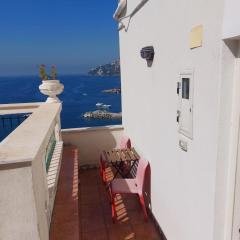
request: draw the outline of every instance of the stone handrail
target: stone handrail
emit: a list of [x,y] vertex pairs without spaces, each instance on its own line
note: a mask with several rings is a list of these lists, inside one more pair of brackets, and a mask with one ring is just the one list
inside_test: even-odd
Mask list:
[[[40,104],[28,118],[14,131],[8,136],[0,144],[0,165],[5,164],[27,162],[32,162],[36,157],[41,149],[46,147],[47,142],[50,138],[51,134],[57,123],[60,124],[59,115],[61,110],[61,106],[60,102],[55,104]],[[60,130],[57,137],[60,138]],[[23,108],[29,112],[29,109]],[[0,115],[1,113],[1,105],[0,107]],[[24,110],[22,108],[21,112]]]
[[[54,184],[49,192],[48,176],[46,170],[45,160],[47,148],[51,135],[55,132],[57,144],[61,149],[62,144],[61,129],[60,121],[61,103],[45,104],[47,103],[34,103],[32,104],[20,104],[0,105],[0,114],[11,114],[28,112],[32,113],[28,118],[0,143],[0,193],[1,197],[0,206],[0,215],[3,216],[0,220],[0,236],[4,239],[44,239],[48,240],[49,236],[49,227],[55,191]],[[56,150],[56,155],[61,156],[61,151]]]

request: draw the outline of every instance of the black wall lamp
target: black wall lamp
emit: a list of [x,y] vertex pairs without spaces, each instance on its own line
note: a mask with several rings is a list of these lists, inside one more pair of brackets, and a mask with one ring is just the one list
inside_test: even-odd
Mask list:
[[152,46],[148,46],[141,49],[141,56],[144,60],[145,58],[148,64],[148,66],[152,66],[151,65],[153,61],[155,52],[154,51],[154,47]]

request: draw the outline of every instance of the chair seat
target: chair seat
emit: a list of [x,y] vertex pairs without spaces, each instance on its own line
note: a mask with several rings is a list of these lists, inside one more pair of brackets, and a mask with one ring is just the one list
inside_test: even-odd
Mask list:
[[139,162],[137,169],[136,177],[133,179],[115,179],[111,182],[110,186],[109,191],[111,197],[112,217],[113,221],[115,221],[117,214],[116,209],[115,198],[116,194],[136,194],[139,196],[139,200],[143,210],[145,220],[147,221],[148,217],[147,209],[146,208],[145,201],[143,193],[144,185],[145,173],[147,168],[149,164],[148,163],[145,159],[141,158],[140,157]]
[[111,183],[111,189],[113,194],[120,193],[132,193],[137,194],[139,191],[137,183],[135,179],[114,179]]

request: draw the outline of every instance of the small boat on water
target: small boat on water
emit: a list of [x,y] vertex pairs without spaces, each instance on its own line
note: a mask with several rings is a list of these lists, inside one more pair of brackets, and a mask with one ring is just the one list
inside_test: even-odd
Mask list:
[[111,105],[107,105],[105,104],[101,106],[103,107],[101,108],[107,109],[111,107]]
[[103,103],[96,103],[96,106],[99,107],[103,106]]
[[96,103],[96,107],[103,109],[107,109],[111,107],[111,105],[109,105],[102,103]]

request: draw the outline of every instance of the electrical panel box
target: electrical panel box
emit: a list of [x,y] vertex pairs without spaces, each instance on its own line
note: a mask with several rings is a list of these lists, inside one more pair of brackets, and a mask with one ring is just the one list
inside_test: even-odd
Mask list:
[[180,73],[180,79],[177,85],[177,91],[179,98],[179,106],[177,112],[177,120],[179,124],[179,133],[180,133],[187,137],[192,139],[193,137],[193,71],[187,71]]

